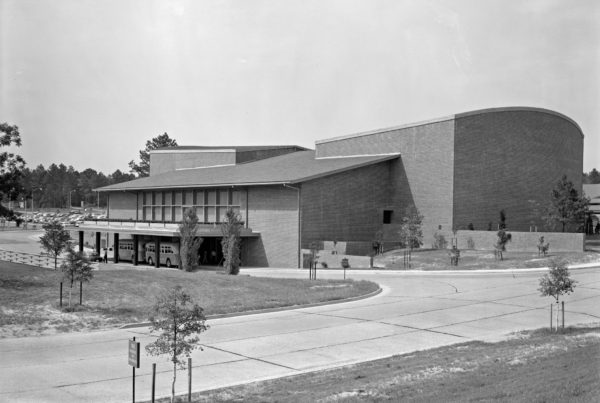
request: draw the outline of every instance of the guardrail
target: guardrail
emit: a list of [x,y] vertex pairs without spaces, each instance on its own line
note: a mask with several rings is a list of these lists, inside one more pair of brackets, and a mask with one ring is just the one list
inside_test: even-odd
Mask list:
[[[0,260],[16,263],[24,264],[46,268],[53,269],[55,268],[55,261],[53,257],[46,255],[42,255],[6,250],[0,249]],[[61,265],[64,260],[63,258],[57,258],[57,268],[61,266]]]

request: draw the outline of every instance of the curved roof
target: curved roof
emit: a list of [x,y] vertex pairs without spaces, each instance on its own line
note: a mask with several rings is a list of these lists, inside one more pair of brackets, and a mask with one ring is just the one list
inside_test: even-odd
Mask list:
[[452,115],[401,125],[373,130],[319,140],[314,143],[317,144],[326,143],[341,140],[381,133],[436,123],[452,120],[460,118],[479,115],[489,113],[524,111],[544,113],[556,116],[566,120],[575,126],[584,138],[583,132],[579,125],[571,118],[558,112],[547,109],[541,108],[521,106],[512,106],[510,107],[501,107],[481,109],[467,112],[459,113]]

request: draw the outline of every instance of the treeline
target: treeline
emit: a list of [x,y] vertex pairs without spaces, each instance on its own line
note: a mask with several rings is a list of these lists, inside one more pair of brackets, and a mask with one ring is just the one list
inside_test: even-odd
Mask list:
[[28,168],[22,169],[19,181],[21,190],[15,199],[30,208],[32,195],[35,208],[69,208],[69,203],[74,207],[81,207],[82,203],[86,207],[93,206],[106,207],[106,194],[92,191],[93,189],[134,179],[135,175],[117,170],[111,174],[107,175],[90,168],[80,172],[76,171],[72,166],[67,167],[63,164],[52,164],[47,168],[40,164],[33,170]]
[[581,181],[585,184],[600,184],[600,172],[594,168],[588,173],[583,172],[583,181]]

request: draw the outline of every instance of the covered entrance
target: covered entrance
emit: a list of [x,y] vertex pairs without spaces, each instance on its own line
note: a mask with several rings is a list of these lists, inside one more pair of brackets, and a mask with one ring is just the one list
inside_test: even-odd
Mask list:
[[199,265],[204,266],[217,266],[222,264],[223,259],[223,255],[221,241],[222,237],[202,237],[203,240],[200,246],[198,253],[198,259]]

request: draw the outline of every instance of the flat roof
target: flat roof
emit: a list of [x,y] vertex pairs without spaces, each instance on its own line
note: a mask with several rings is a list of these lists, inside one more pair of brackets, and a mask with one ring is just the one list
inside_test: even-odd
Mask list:
[[150,151],[150,153],[186,152],[232,152],[241,151],[239,152],[272,150],[283,149],[295,149],[304,151],[309,149],[296,145],[276,145],[270,146],[265,146],[181,146],[165,147]]
[[265,159],[234,165],[215,167],[194,168],[183,170],[171,171],[122,183],[107,186],[94,190],[101,191],[127,191],[153,189],[167,189],[197,187],[250,186],[282,184],[294,184],[397,158],[400,154],[315,159],[315,150],[295,152]]

